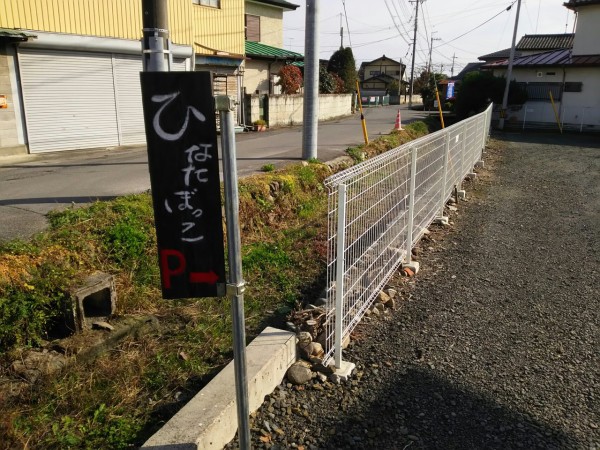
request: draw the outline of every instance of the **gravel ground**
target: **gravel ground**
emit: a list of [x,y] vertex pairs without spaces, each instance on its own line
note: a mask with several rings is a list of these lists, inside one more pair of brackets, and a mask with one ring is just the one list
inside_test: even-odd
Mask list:
[[297,388],[284,380],[252,418],[253,448],[362,449],[600,449],[600,141],[597,136],[514,135],[492,142],[486,156],[486,167],[474,182],[466,184],[468,197],[451,216],[451,227],[434,230],[418,247],[422,268],[415,279],[395,278],[389,283],[402,294],[401,306],[393,313],[374,319],[366,318],[354,332],[354,338],[343,358],[358,365],[354,377],[340,385],[315,380]]

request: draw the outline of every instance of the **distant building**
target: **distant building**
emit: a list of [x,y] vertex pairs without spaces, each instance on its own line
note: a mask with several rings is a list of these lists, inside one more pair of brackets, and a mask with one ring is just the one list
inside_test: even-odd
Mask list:
[[391,93],[390,90],[392,83],[399,87],[406,84],[405,75],[406,65],[401,62],[392,59],[384,55],[372,61],[362,63],[359,69],[358,73],[360,81],[361,90],[367,93],[382,94],[387,93],[399,95],[399,92]]
[[[509,109],[507,116],[508,123],[532,124],[540,126],[555,126],[555,117],[551,102],[551,95],[555,103],[560,122],[566,127],[581,130],[600,130],[600,29],[598,25],[600,21],[600,0],[570,0],[563,5],[577,13],[577,26],[575,34],[553,35],[526,35],[520,40],[521,54],[514,59],[512,77],[527,91],[528,99],[523,107],[516,106]],[[490,70],[497,76],[504,76],[507,70],[508,58],[486,63],[481,70]]]

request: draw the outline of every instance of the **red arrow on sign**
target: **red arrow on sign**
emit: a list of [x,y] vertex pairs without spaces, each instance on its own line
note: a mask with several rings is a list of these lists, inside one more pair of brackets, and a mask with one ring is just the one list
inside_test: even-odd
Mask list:
[[219,278],[217,274],[213,271],[208,272],[191,272],[189,275],[189,281],[192,283],[197,283],[216,284]]

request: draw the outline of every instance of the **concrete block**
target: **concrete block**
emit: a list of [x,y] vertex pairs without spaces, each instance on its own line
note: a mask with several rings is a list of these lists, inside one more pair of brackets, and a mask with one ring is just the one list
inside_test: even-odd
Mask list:
[[460,199],[466,199],[466,191],[464,190],[458,190],[457,193],[457,198]]
[[[197,450],[220,449],[234,438],[237,428],[237,416],[234,365],[233,360],[203,389],[167,423],[144,444],[142,448],[166,450]],[[246,350],[249,403],[250,412],[256,411],[264,401],[265,395],[270,394],[283,379],[287,370],[296,360],[296,338],[294,333],[268,327],[248,346]]]
[[106,321],[114,314],[116,307],[116,293],[113,276],[102,272],[95,272],[86,279],[83,285],[72,291],[72,296],[75,301],[75,308],[76,326],[79,330],[92,329],[92,323],[96,321]]
[[408,263],[403,263],[402,266],[403,269],[406,268],[410,269],[415,275],[418,273],[420,266],[419,262],[417,261],[412,261]]
[[475,162],[475,168],[484,168],[485,166],[485,164],[483,160],[482,160]]
[[355,364],[351,362],[345,361],[341,361],[340,367],[335,369],[335,371],[330,376],[331,381],[337,384],[343,381],[347,381],[352,374],[355,368]]
[[476,179],[477,175],[475,172],[470,172],[472,173],[468,173],[465,178],[469,180],[473,180]]

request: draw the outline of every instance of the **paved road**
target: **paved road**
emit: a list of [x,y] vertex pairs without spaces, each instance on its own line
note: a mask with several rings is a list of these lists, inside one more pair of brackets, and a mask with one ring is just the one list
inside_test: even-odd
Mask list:
[[[4,158],[0,158],[0,241],[16,238],[26,238],[46,227],[45,214],[52,209],[89,202],[98,199],[108,199],[127,194],[143,192],[150,188],[145,145],[125,148],[60,152]],[[301,159],[302,127],[276,129],[265,133],[244,133],[237,136],[238,174],[242,176],[255,172],[268,162],[278,166]],[[363,138],[358,114],[351,117],[319,124],[318,158],[325,161],[343,154],[347,148],[361,143]],[[394,127],[398,106],[364,109],[370,137],[386,134]],[[403,122],[407,123],[423,117],[423,112],[409,111],[403,105],[402,110]]]

